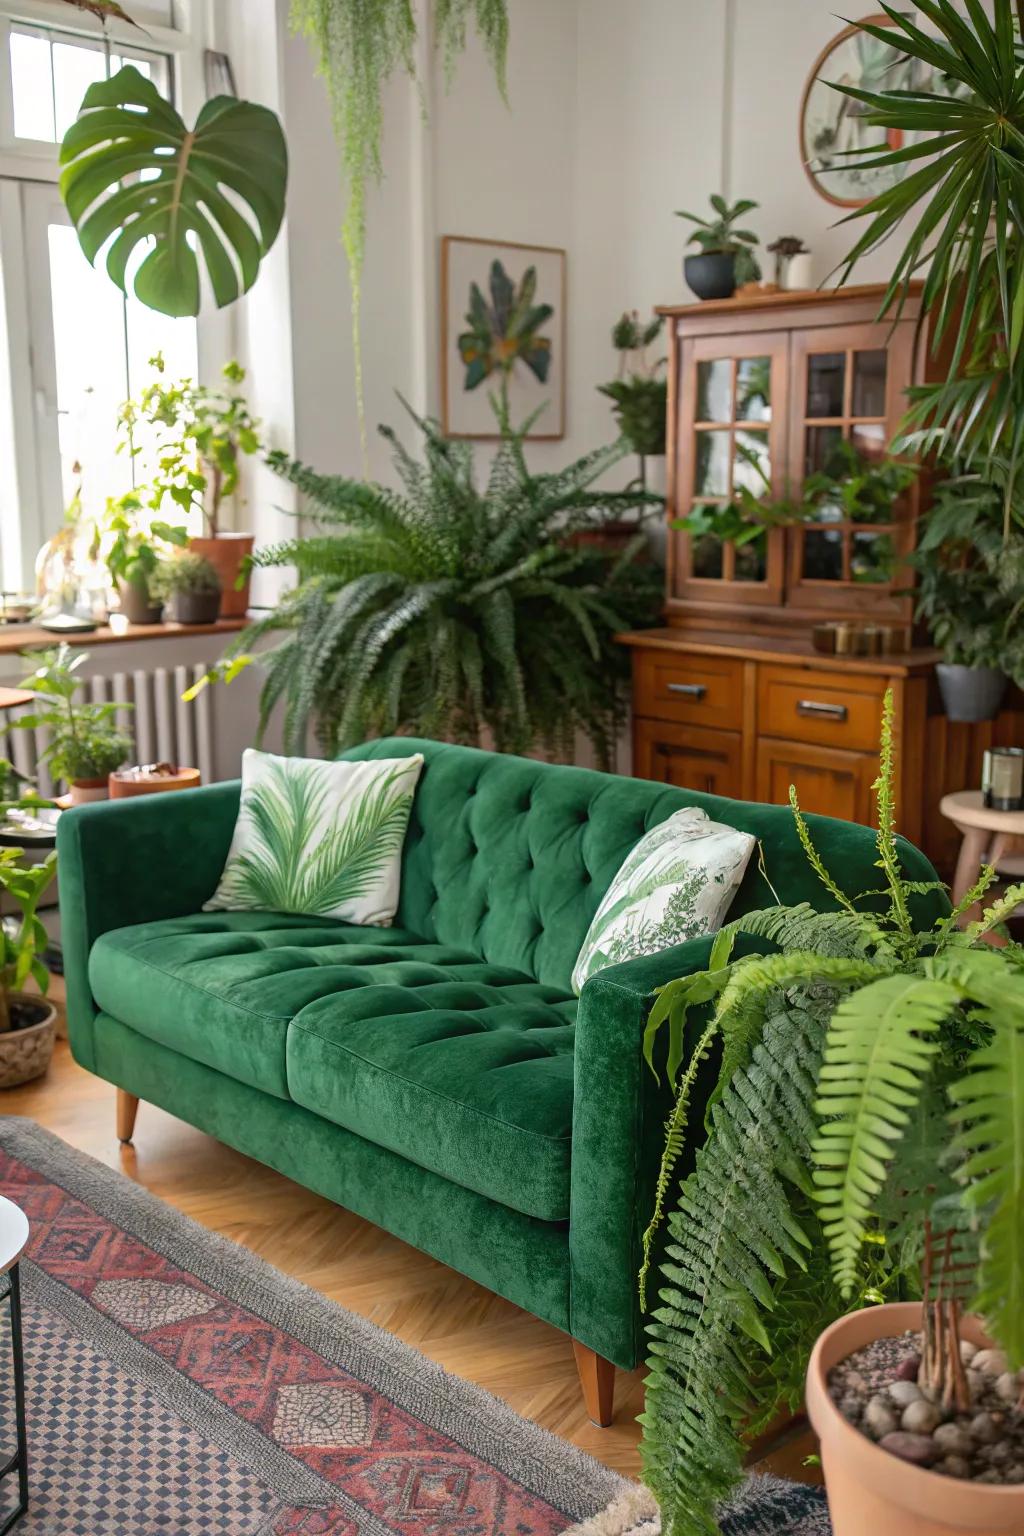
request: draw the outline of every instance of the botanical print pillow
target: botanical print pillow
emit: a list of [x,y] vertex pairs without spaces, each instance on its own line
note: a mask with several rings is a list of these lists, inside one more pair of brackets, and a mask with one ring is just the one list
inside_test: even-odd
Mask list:
[[424,759],[420,756],[360,762],[337,762],[281,757],[248,749],[243,756],[241,805],[228,857],[218,888],[203,910],[267,910],[330,917],[364,925],[388,926],[398,906],[402,850],[415,790]]
[[625,859],[597,911],[582,946],[571,980],[577,995],[588,978],[604,967],[660,951],[692,938],[716,932],[720,928],[748,864],[756,840],[747,833],[710,821],[702,809],[688,808],[677,812],[646,834]]

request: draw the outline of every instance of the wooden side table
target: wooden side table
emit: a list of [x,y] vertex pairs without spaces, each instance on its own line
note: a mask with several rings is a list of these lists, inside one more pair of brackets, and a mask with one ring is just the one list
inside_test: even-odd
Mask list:
[[21,1320],[19,1261],[28,1240],[29,1224],[25,1215],[13,1202],[0,1195],[0,1277],[6,1276],[6,1290],[0,1292],[0,1301],[7,1299],[10,1309],[10,1323],[16,1422],[16,1451],[0,1465],[0,1478],[17,1472],[19,1494],[18,1503],[0,1526],[0,1536],[6,1536],[28,1510],[27,1436],[25,1402],[24,1366]]
[[952,900],[956,905],[977,881],[982,866],[987,864],[1016,874],[1024,872],[1024,863],[1010,851],[1017,840],[1024,840],[1024,811],[1005,812],[985,807],[981,790],[958,792],[944,796],[940,804],[941,814],[955,825],[963,836],[952,889]]

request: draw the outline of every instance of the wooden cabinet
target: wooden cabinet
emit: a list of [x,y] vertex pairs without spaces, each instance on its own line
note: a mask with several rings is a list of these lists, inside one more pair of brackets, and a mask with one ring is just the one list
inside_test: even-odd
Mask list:
[[[668,501],[671,521],[727,505],[743,487],[765,500],[799,498],[805,478],[835,465],[836,452],[845,442],[867,459],[883,458],[906,407],[906,389],[924,376],[926,349],[917,343],[918,287],[912,293],[898,323],[876,319],[885,289],[874,286],[827,292],[764,295],[661,310],[668,317],[670,342]],[[846,521],[841,507],[822,502],[818,522],[771,529],[742,544],[670,528],[668,547],[667,615],[671,623],[701,627],[804,625],[826,617],[870,615],[910,630],[911,604],[901,592],[909,579],[899,560],[913,546],[917,488],[898,499],[888,520],[862,523]]]
[[794,787],[802,810],[872,825],[875,819],[871,787],[878,773],[878,755],[762,737],[757,740],[756,759],[755,800],[784,805],[789,799],[790,786]]
[[634,736],[634,775],[681,787],[731,798],[742,798],[741,733],[682,726],[674,722],[638,719]]

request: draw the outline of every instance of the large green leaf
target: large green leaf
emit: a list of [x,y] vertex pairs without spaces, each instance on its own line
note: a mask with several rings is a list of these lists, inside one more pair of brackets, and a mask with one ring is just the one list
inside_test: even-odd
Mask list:
[[66,133],[61,149],[61,192],[87,258],[92,264],[109,242],[106,263],[110,278],[126,293],[128,267],[140,244],[149,247],[134,276],[134,293],[146,306],[172,316],[196,316],[201,306],[199,251],[218,307],[232,303],[255,282],[263,258],[275,242],[284,214],[287,177],[287,148],[280,122],[268,108],[220,96],[205,104],[192,131],[151,82],[130,65],[108,80],[91,85],[86,93],[79,118]]

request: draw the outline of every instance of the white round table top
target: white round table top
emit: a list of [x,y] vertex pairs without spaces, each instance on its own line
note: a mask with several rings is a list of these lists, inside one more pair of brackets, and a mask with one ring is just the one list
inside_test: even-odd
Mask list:
[[5,1273],[17,1262],[28,1240],[29,1234],[29,1222],[23,1211],[9,1199],[0,1196],[0,1274]]
[[984,805],[983,796],[981,790],[965,790],[944,796],[940,803],[940,813],[960,827],[974,827],[1014,835],[1024,835],[1024,811],[1001,811]]

